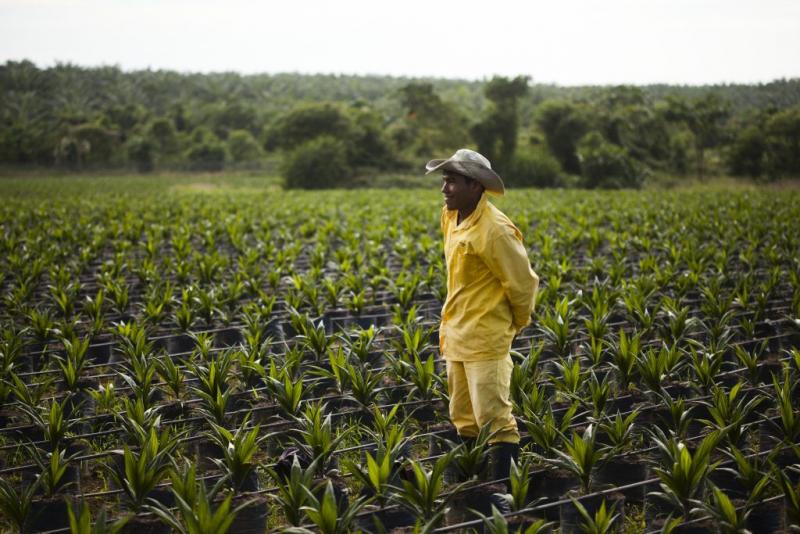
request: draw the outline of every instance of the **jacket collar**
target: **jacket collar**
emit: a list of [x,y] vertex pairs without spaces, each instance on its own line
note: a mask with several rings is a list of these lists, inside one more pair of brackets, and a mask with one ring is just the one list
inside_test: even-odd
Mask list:
[[[482,214],[488,206],[488,197],[485,191],[481,196],[481,197],[475,209],[468,217],[461,221],[461,223],[455,225],[455,230],[465,230],[475,225],[480,218]],[[453,219],[453,223],[457,223],[458,211],[456,210],[449,210],[449,216]]]

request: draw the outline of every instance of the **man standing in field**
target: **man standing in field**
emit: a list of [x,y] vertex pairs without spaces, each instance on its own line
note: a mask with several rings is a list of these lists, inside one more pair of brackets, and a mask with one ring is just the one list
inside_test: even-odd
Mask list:
[[427,174],[441,170],[445,203],[441,215],[447,271],[447,296],[443,307],[440,328],[440,351],[445,360],[450,398],[449,415],[461,440],[474,440],[483,425],[490,424],[494,449],[492,479],[508,477],[511,458],[517,459],[520,439],[510,400],[510,381],[513,365],[509,352],[514,336],[530,323],[539,281],[529,262],[520,232],[504,214],[489,202],[487,195],[504,195],[504,184],[485,157],[470,149],[460,149],[449,159],[432,160],[426,164]]

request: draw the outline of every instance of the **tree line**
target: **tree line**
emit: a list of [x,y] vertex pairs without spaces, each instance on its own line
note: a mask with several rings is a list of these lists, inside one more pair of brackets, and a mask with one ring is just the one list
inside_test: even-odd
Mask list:
[[535,84],[526,76],[476,81],[363,76],[281,74],[244,76],[235,73],[185,74],[169,71],[125,72],[116,67],[85,68],[69,64],[42,69],[27,60],[0,64],[0,164],[6,168],[37,167],[84,171],[88,169],[134,168],[141,172],[181,170],[265,169],[277,162],[288,187],[315,188],[345,186],[356,177],[380,173],[417,172],[427,159],[446,156],[461,146],[473,146],[486,155],[510,186],[614,188],[639,186],[651,174],[704,177],[722,173],[768,180],[800,175],[800,80],[781,80],[761,85],[565,87]]

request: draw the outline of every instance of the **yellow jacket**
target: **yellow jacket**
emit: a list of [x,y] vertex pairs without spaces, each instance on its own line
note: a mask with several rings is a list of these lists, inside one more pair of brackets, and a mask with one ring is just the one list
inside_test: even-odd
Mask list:
[[513,337],[528,324],[534,308],[539,279],[531,267],[520,233],[507,216],[490,203],[485,192],[473,213],[457,225],[458,211],[442,208],[441,219],[447,268],[447,297],[443,307],[440,329],[440,351],[444,358],[453,361],[472,361],[504,358],[508,355]]

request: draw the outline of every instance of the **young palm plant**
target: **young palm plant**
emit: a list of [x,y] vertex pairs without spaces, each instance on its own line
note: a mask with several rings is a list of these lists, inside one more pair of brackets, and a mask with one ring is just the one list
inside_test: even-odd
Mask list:
[[716,430],[705,436],[698,445],[693,454],[685,443],[674,438],[667,438],[657,427],[651,431],[653,441],[664,457],[661,465],[653,467],[660,480],[661,491],[650,494],[664,500],[674,506],[682,515],[684,519],[689,518],[691,510],[696,506],[698,501],[702,501],[707,487],[707,479],[709,472],[716,468],[717,464],[712,462],[711,456],[716,446],[723,437],[722,433]]
[[236,491],[253,491],[257,489],[257,481],[254,476],[256,466],[253,462],[253,458],[259,450],[260,445],[271,435],[259,436],[260,430],[259,424],[248,429],[249,413],[234,433],[210,420],[211,431],[204,434],[224,453],[222,459],[212,458],[216,465],[228,476],[232,488]]
[[605,461],[607,454],[596,445],[595,425],[589,424],[581,435],[574,431],[571,440],[563,440],[565,451],[555,448],[551,451],[557,456],[553,458],[545,458],[548,462],[572,473],[580,480],[582,493],[589,493],[591,486],[593,473],[597,467]]
[[0,511],[5,518],[9,523],[14,532],[21,533],[26,532],[26,525],[31,509],[31,503],[35,494],[38,489],[38,483],[29,484],[19,491],[14,486],[9,479],[0,476]]
[[203,480],[198,479],[194,463],[187,461],[186,465],[182,470],[174,466],[170,471],[171,486],[177,510],[173,510],[159,502],[151,499],[142,509],[153,513],[175,532],[182,534],[226,534],[240,508],[232,509],[232,494],[228,494],[219,502],[215,499],[226,481],[225,477],[221,478],[209,491]]
[[[348,504],[344,511],[340,512],[332,482],[328,479],[322,496],[319,500],[312,492],[308,490],[308,504],[302,507],[308,517],[314,524],[321,534],[347,534],[353,531],[357,513],[362,509],[367,502],[367,498],[361,497]],[[286,533],[297,534],[314,534],[311,530],[296,527],[285,530]]]
[[97,516],[93,520],[90,506],[85,501],[81,501],[76,512],[74,511],[72,506],[68,506],[68,515],[71,534],[115,534],[121,530],[127,524],[131,517],[130,515],[124,515],[112,523],[107,523],[105,509],[101,508]]
[[178,436],[171,433],[168,427],[160,433],[156,433],[155,429],[151,428],[146,440],[137,451],[125,446],[122,451],[113,451],[122,456],[122,465],[108,468],[111,476],[116,483],[123,491],[129,505],[134,511],[141,510],[147,501],[149,495],[163,479],[167,477],[170,467],[170,459],[173,455],[178,445]]
[[452,460],[452,453],[447,453],[436,460],[430,470],[426,469],[420,462],[410,459],[408,461],[412,474],[411,480],[402,480],[403,488],[396,488],[396,492],[391,495],[391,499],[419,518],[428,521],[432,519],[442,511],[446,505],[446,500],[440,496],[444,485],[444,471]]
[[288,523],[293,526],[299,526],[305,516],[303,507],[308,501],[313,489],[313,483],[318,473],[319,459],[312,461],[305,469],[301,466],[297,455],[295,455],[288,473],[282,474],[270,467],[266,468],[266,472],[278,488],[275,494],[271,494],[271,498],[276,501],[281,508]]

